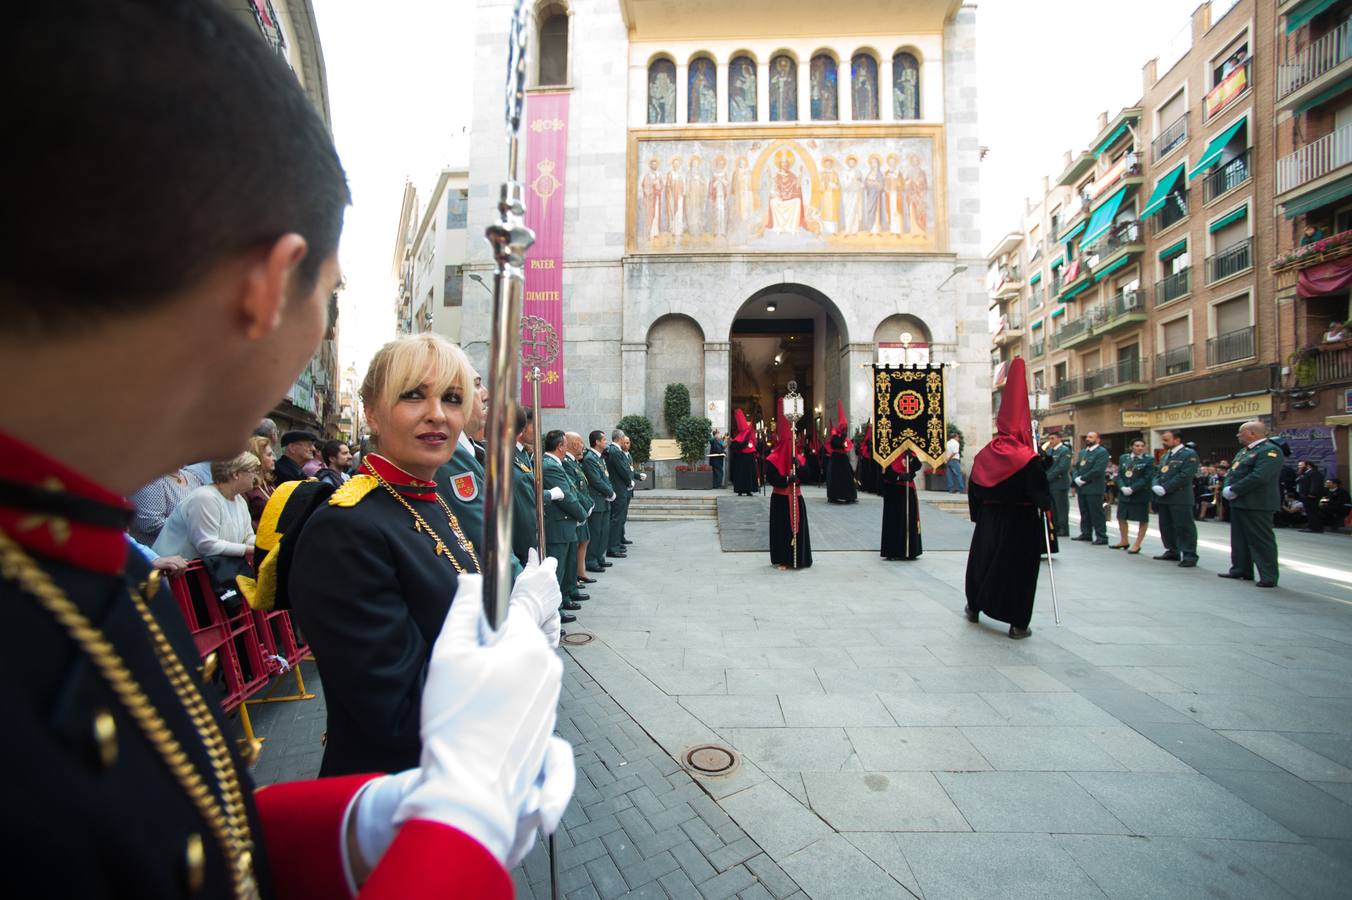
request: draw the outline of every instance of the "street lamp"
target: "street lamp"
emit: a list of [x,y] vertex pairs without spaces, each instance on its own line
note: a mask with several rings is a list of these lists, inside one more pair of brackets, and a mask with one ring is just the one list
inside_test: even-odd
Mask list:
[[493,291],[487,284],[481,275],[477,273],[469,273],[468,278],[477,283],[489,293],[490,297],[493,296]]
[[969,267],[965,264],[956,264],[953,268],[950,274],[940,283],[936,289],[936,291],[941,289],[951,280],[958,275],[966,272]]

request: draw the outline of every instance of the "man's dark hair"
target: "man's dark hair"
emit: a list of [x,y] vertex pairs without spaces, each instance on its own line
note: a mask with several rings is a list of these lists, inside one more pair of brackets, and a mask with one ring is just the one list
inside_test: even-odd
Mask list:
[[341,447],[347,446],[346,441],[334,440],[324,441],[320,448],[320,452],[323,460],[326,465],[331,465],[338,455]]
[[516,411],[515,420],[515,434],[520,434],[525,430],[530,419],[530,411],[525,408],[518,407]]
[[556,429],[548,432],[545,437],[544,442],[544,448],[545,452],[554,452],[565,443],[565,432],[561,430]]
[[48,334],[151,308],[189,287],[222,261],[298,232],[309,245],[292,286],[295,296],[312,291],[321,264],[335,253],[350,193],[329,132],[292,71],[256,30],[215,0],[68,0],[27,5],[8,18],[0,44],[0,105],[5,111],[10,160],[0,177],[3,225],[0,229],[0,318],[19,333]]
[[589,446],[595,448],[599,440],[604,439],[605,435],[604,431],[598,429],[590,432],[589,437]]
[[1340,479],[1336,477],[1330,477],[1326,479],[1327,482],[1332,483],[1341,487],[1342,483]]
[[1164,429],[1160,434],[1169,434],[1181,442],[1183,437],[1181,431],[1174,429]]

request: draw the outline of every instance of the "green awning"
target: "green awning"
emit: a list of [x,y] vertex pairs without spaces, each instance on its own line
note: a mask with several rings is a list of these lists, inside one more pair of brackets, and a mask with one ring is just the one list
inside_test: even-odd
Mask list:
[[1306,2],[1298,4],[1286,13],[1286,34],[1290,34],[1302,27],[1318,15],[1335,5],[1340,0],[1306,0]]
[[1147,218],[1162,209],[1169,195],[1179,180],[1185,175],[1186,161],[1168,173],[1159,180],[1150,196],[1147,204],[1140,214],[1141,219]]
[[1166,260],[1185,252],[1187,248],[1187,240],[1185,239],[1160,250],[1157,257],[1161,260]]
[[1063,316],[1065,313],[1065,307],[1054,309],[1051,313],[1051,318],[1055,318]]
[[1292,111],[1296,114],[1303,114],[1335,97],[1340,96],[1352,85],[1352,76],[1346,76],[1298,104]]
[[1058,242],[1062,243],[1066,243],[1073,239],[1076,235],[1085,230],[1086,226],[1086,223],[1082,221],[1076,226],[1064,234],[1060,236]]
[[1247,215],[1247,206],[1243,206],[1210,224],[1209,229],[1209,233],[1214,233],[1233,223],[1245,218]]
[[1091,244],[1109,230],[1127,191],[1127,187],[1123,186],[1094,210],[1081,243],[1082,247]]
[[1094,157],[1098,159],[1128,128],[1128,123],[1124,120],[1114,131],[1099,144],[1093,152]]
[[1110,274],[1126,265],[1130,260],[1130,255],[1124,255],[1109,265],[1096,271],[1092,280],[1097,283]]
[[1031,329],[1039,329],[1043,327],[1043,320],[1040,319],[1031,325]]
[[1035,273],[1030,277],[1029,282],[1030,286],[1036,284],[1040,282],[1042,278],[1042,274],[1040,271]]
[[1065,262],[1065,258],[1064,255],[1052,262],[1050,267],[1054,270],[1063,266]]
[[1245,127],[1247,120],[1247,116],[1242,116],[1226,130],[1209,142],[1202,156],[1194,168],[1189,180],[1199,178],[1208,169],[1217,162],[1229,142],[1241,128]]
[[1086,279],[1062,294],[1059,299],[1061,303],[1072,299],[1089,288],[1092,284],[1092,280]]
[[1352,174],[1320,188],[1301,195],[1283,204],[1284,215],[1289,219],[1342,199],[1352,194]]

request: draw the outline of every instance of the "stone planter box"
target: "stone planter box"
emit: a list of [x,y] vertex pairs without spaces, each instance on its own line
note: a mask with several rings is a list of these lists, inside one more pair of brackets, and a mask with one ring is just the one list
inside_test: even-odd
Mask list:
[[712,488],[712,476],[711,471],[673,471],[676,490],[700,490]]
[[645,480],[636,481],[634,487],[634,491],[643,491],[655,489],[657,479],[654,465],[651,461],[643,464],[642,469],[646,476]]

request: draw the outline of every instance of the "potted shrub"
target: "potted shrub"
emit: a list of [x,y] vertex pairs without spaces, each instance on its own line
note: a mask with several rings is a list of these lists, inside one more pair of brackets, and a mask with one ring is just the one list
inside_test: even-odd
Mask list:
[[682,464],[676,466],[674,470],[676,488],[682,490],[711,488],[711,469],[706,463],[712,424],[708,418],[688,415],[677,424],[675,435],[681,456]]
[[652,490],[655,486],[655,478],[652,468],[649,464],[653,434],[652,424],[646,417],[639,415],[629,415],[620,419],[616,426],[630,438],[631,443],[630,452],[636,467],[647,474],[645,480],[636,482],[635,490]]
[[677,434],[677,429],[681,421],[691,415],[691,398],[687,387],[680,382],[666,385],[663,404],[663,411],[664,423],[667,430],[674,438]]

